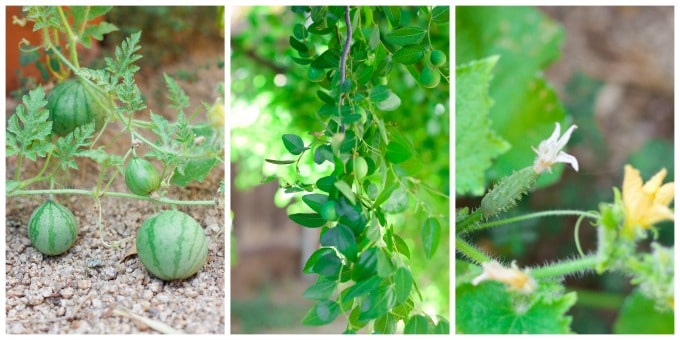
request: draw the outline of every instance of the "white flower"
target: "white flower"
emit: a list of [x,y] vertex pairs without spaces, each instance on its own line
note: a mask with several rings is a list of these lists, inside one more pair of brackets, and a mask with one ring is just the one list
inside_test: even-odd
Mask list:
[[532,148],[538,155],[534,163],[533,168],[538,175],[547,169],[551,173],[551,166],[557,162],[568,163],[573,167],[575,171],[578,171],[578,160],[573,156],[561,151],[567,143],[573,131],[578,126],[572,125],[560,138],[560,124],[555,122],[556,128],[550,137],[539,144],[538,149]]
[[476,286],[481,282],[487,280],[494,280],[504,283],[509,286],[509,289],[515,290],[527,294],[529,294],[536,290],[537,285],[534,279],[528,275],[528,271],[521,271],[517,266],[515,261],[512,262],[510,268],[506,268],[496,261],[482,263],[483,273],[472,280],[472,284]]

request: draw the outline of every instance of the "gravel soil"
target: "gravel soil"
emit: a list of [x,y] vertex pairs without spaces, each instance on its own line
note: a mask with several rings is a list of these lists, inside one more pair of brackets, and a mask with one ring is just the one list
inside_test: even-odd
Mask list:
[[[159,333],[153,322],[160,323],[160,332],[209,333],[224,333],[225,265],[224,200],[220,198],[218,206],[179,207],[178,209],[194,217],[204,229],[209,242],[208,261],[194,277],[182,281],[165,282],[152,276],[135,255],[126,254],[135,243],[135,235],[143,221],[161,209],[172,208],[143,201],[106,197],[102,199],[103,226],[101,234],[97,225],[98,215],[94,200],[87,196],[56,195],[55,199],[70,209],[76,216],[80,230],[76,244],[65,254],[57,256],[45,256],[33,248],[27,235],[28,220],[33,210],[47,198],[46,196],[8,197],[6,205],[6,332],[10,334],[43,333],[83,333],[87,334],[134,333]],[[172,74],[180,70],[194,70],[196,78],[190,82],[178,81],[191,99],[192,105],[187,112],[192,112],[201,100],[211,104],[216,98],[216,84],[223,81],[224,70],[216,66],[215,60],[224,60],[222,46],[217,45],[209,49],[199,49],[179,62],[138,77],[139,86],[148,99],[153,100],[149,89],[165,88],[161,72]],[[171,188],[166,197],[179,200],[213,200],[224,175],[224,166],[220,163],[202,183],[195,183],[182,188]],[[84,189],[93,187],[99,172],[98,164],[86,160],[79,161],[79,170],[73,171],[71,177],[61,182],[73,188]],[[22,178],[28,178],[38,172],[41,163],[26,161],[22,167]],[[123,155],[130,144],[122,138],[106,150]],[[116,124],[108,127],[102,139],[110,141],[122,126]],[[6,161],[8,178],[13,178],[16,167],[16,157],[11,157]],[[123,178],[119,175],[110,191],[127,192]],[[170,118],[175,113],[150,102],[149,108]],[[14,112],[17,103],[8,98],[7,115]],[[139,119],[148,119],[148,110],[140,115]],[[105,246],[100,237],[114,246]],[[138,321],[135,317],[144,317],[147,321]],[[121,316],[123,311],[134,315]]]

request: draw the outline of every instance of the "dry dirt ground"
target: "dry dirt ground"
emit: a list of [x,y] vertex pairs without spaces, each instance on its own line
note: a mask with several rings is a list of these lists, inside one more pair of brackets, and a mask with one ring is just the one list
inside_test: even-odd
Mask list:
[[[209,241],[208,262],[197,274],[186,280],[171,282],[161,281],[148,273],[136,256],[126,257],[127,250],[134,244],[136,232],[142,222],[156,211],[171,207],[155,205],[149,202],[115,198],[102,198],[103,234],[99,233],[93,199],[86,196],[57,195],[56,199],[76,214],[80,229],[75,246],[61,256],[46,256],[33,249],[27,236],[27,222],[32,211],[47,198],[43,196],[11,197],[6,200],[6,332],[12,334],[37,333],[157,333],[148,324],[118,315],[117,311],[123,309],[186,333],[224,333],[225,266],[224,199],[219,199],[219,206],[178,208],[194,217],[204,229]],[[215,65],[224,60],[222,44],[197,48],[179,62],[138,76],[139,85],[147,99],[153,99],[153,89],[164,88],[162,73],[172,74],[185,69],[196,73],[193,82],[178,81],[192,100],[191,113],[201,100],[211,104],[216,99],[216,84],[223,81],[224,69]],[[215,168],[204,182],[169,190],[168,197],[180,200],[213,200],[224,175],[224,165]],[[98,164],[81,160],[79,169],[65,183],[74,188],[91,188],[98,173]],[[21,170],[23,179],[35,174],[40,164],[31,164]],[[119,141],[107,150],[123,155],[129,146]],[[101,140],[105,141],[121,129],[119,123],[108,127]],[[128,192],[120,175],[110,190],[121,192]],[[15,156],[7,159],[7,174],[12,177],[16,168]],[[153,111],[170,117],[173,113],[166,112],[153,102],[148,104]],[[17,103],[8,98],[7,115],[14,112]],[[105,247],[99,237],[108,242],[119,241],[119,247]],[[148,119],[148,109],[137,118]]]

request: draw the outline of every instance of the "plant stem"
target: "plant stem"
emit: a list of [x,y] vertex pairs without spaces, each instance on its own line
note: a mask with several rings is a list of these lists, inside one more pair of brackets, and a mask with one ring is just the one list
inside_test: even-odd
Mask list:
[[61,7],[57,5],[57,10],[61,19],[63,28],[65,29],[69,42],[69,46],[70,50],[69,53],[74,67],[75,65],[75,70],[79,69],[79,63],[77,58],[76,41],[77,37],[73,33],[69,24]]
[[534,269],[531,270],[531,276],[537,279],[563,276],[581,271],[594,269],[597,262],[596,255],[588,255],[590,256],[581,257],[577,259],[569,260],[547,265],[540,268]]
[[478,249],[466,241],[459,237],[456,237],[456,244],[455,242],[456,251],[468,257],[479,264],[492,261],[490,257],[482,252]]
[[501,225],[508,224],[525,220],[549,216],[562,216],[566,215],[583,216],[595,219],[599,219],[599,214],[595,213],[576,210],[552,210],[548,211],[545,211],[528,214],[490,222],[473,225],[470,226],[459,232],[470,232],[493,227]]
[[[217,203],[213,200],[193,201],[176,200],[165,198],[154,198],[147,196],[141,196],[128,193],[116,192],[101,192],[100,196],[124,198],[128,198],[174,205],[214,205]],[[52,195],[57,194],[75,195],[96,196],[94,192],[86,190],[74,189],[46,189],[44,190],[18,190],[13,192],[7,193],[7,197],[46,194]]]

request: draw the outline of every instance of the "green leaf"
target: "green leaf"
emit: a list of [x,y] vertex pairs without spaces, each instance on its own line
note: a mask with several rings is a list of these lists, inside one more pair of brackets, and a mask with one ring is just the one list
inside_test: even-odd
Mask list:
[[387,99],[392,92],[390,88],[384,85],[379,85],[374,87],[369,95],[370,100],[376,103],[378,103]]
[[336,319],[340,312],[340,306],[336,302],[332,301],[320,301],[311,308],[302,320],[302,324],[306,326],[319,326],[324,325],[330,323]]
[[401,19],[401,9],[397,6],[382,6],[382,9],[385,15],[392,26],[392,27],[396,27],[400,25],[399,24]]
[[173,78],[164,73],[163,75],[165,80],[168,91],[168,98],[171,102],[170,107],[179,112],[183,112],[183,109],[189,107],[190,103],[189,98],[186,93],[177,83]]
[[107,22],[100,22],[99,24],[93,25],[88,26],[84,32],[79,42],[80,42],[87,48],[91,47],[92,38],[98,41],[103,41],[104,35],[119,30],[116,26]]
[[360,281],[377,274],[378,255],[379,249],[375,247],[371,247],[360,254],[358,259],[353,268],[352,273],[352,280],[356,281]]
[[507,289],[505,285],[494,281],[485,281],[476,286],[469,283],[461,284],[456,287],[456,327],[457,331],[468,334],[562,334],[570,332],[571,317],[564,314],[576,303],[576,293],[560,294],[563,288],[543,289],[542,285],[550,285],[539,282],[539,288],[533,293],[531,301],[515,298]]
[[332,277],[337,277],[342,267],[342,260],[337,255],[336,251],[331,248],[323,247],[316,250],[307,261],[302,271],[307,274],[317,274],[321,276]]
[[315,284],[312,285],[305,290],[302,295],[304,298],[312,300],[328,300],[338,286],[336,279],[331,279],[324,277],[320,276]]
[[304,144],[303,140],[298,136],[294,134],[284,134],[282,137],[283,143],[285,147],[291,154],[295,155],[299,155],[304,151],[308,149]]
[[352,205],[356,205],[356,199],[354,193],[349,185],[345,181],[341,180],[334,182],[334,186],[350,201]]
[[443,316],[438,316],[439,320],[439,322],[437,323],[432,331],[433,334],[450,334],[450,326],[449,321],[442,317]]
[[400,213],[404,211],[408,208],[409,203],[409,199],[408,192],[404,189],[400,187],[396,190],[392,192],[388,199],[382,206],[384,212],[390,214],[396,214]]
[[296,213],[291,215],[290,213],[289,218],[296,223],[302,226],[311,228],[315,228],[323,226],[326,222],[326,220],[322,218],[320,214],[316,213]]
[[377,254],[377,273],[379,277],[386,278],[391,276],[395,272],[395,268],[391,258],[384,248],[381,248]]
[[391,141],[387,147],[387,151],[385,156],[388,161],[392,163],[400,163],[405,161],[409,159],[413,156],[413,153],[409,147],[409,146],[404,144],[397,141]]
[[66,171],[69,168],[78,169],[77,163],[75,161],[75,157],[80,157],[85,156],[86,147],[91,145],[90,140],[93,136],[95,128],[95,123],[92,122],[87,124],[77,127],[70,133],[65,136],[58,138],[56,142],[53,154],[55,158],[59,160],[59,164],[62,169]]
[[408,258],[411,256],[410,251],[407,244],[406,243],[402,238],[397,235],[393,235],[393,236],[397,251],[402,254]]
[[636,290],[626,298],[613,328],[614,332],[618,334],[674,334],[674,314],[672,310],[664,312],[659,311],[655,307],[655,302],[642,295],[639,290]]
[[345,289],[345,293],[343,294],[342,299],[343,303],[350,301],[354,298],[363,296],[370,293],[375,291],[381,283],[382,278],[375,276],[368,279],[361,281],[356,282],[355,284]]
[[272,164],[281,165],[285,165],[292,164],[296,162],[295,160],[279,160],[269,159],[265,159],[265,161]]
[[[561,27],[537,8],[513,6],[501,7],[484,6],[456,8],[456,63],[464,63],[494,55],[500,56],[489,92],[494,101],[490,114],[492,128],[504,140],[512,145],[512,149],[497,158],[487,173],[491,180],[502,178],[517,170],[533,163],[535,155],[531,150],[550,135],[556,122],[562,123],[563,130],[567,128],[566,114],[555,92],[542,76],[542,70],[559,57],[564,34]],[[552,173],[544,173],[537,182],[537,188],[553,183],[561,176],[564,164],[553,166]],[[456,139],[457,152],[471,143],[467,142],[458,147],[459,138],[457,134]],[[506,19],[522,17],[521,22]],[[457,169],[467,165],[456,162]],[[467,89],[466,86],[456,85],[457,89]],[[457,90],[457,102],[460,91]],[[455,120],[458,124],[458,112]],[[461,131],[458,126],[456,132]],[[478,131],[472,130],[478,135]]]
[[374,332],[378,334],[392,334],[396,333],[398,319],[390,313],[388,313],[375,320],[374,326]]
[[485,190],[485,172],[492,164],[492,159],[509,149],[509,145],[492,130],[488,114],[492,101],[488,96],[488,86],[492,77],[491,72],[499,57],[492,57],[456,67],[456,193],[461,195],[465,194],[482,195]]
[[432,21],[437,24],[441,24],[448,23],[449,21],[450,13],[449,6],[437,6],[433,8],[432,13]]
[[171,183],[178,186],[185,186],[194,181],[203,182],[212,169],[218,164],[218,159],[213,157],[210,158],[192,159],[185,165],[183,174],[181,174],[176,170],[172,176]]
[[322,246],[335,247],[337,250],[351,261],[355,261],[359,248],[353,231],[347,226],[339,224],[334,227],[327,230],[320,236],[320,242]]
[[318,189],[323,191],[329,193],[335,188],[334,184],[337,180],[338,179],[334,176],[325,176],[317,180],[316,185]]
[[413,279],[411,273],[409,269],[404,267],[399,267],[395,273],[394,276],[395,296],[397,305],[401,305],[402,303],[406,302],[410,294],[413,284]]
[[393,56],[393,60],[400,63],[407,65],[413,64],[421,60],[424,55],[425,49],[422,45],[407,45],[397,51]]
[[430,318],[426,316],[422,315],[413,315],[406,323],[404,329],[404,334],[428,334],[431,322]]
[[388,313],[395,305],[395,301],[393,289],[390,285],[382,285],[373,293],[366,296],[363,300],[361,306],[361,314],[358,320],[361,321],[369,321],[380,317]]
[[299,52],[304,53],[308,52],[309,50],[308,46],[294,38],[295,37],[291,36],[290,37],[289,41],[291,46],[292,47]]
[[433,218],[428,218],[423,225],[421,229],[421,239],[424,249],[425,254],[428,259],[431,259],[437,249],[440,242],[441,232],[441,227],[437,219]]
[[390,43],[396,45],[402,46],[414,44],[419,44],[423,39],[426,35],[427,31],[419,27],[404,27],[389,33],[385,35],[385,40]]
[[38,86],[22,97],[23,104],[17,106],[15,113],[7,120],[6,148],[7,156],[20,154],[29,159],[35,161],[37,157],[45,157],[53,146],[50,140],[52,127],[52,123],[49,119],[49,111],[45,109],[47,102],[42,86]]
[[310,194],[302,196],[302,201],[314,211],[317,213],[320,213],[322,205],[328,201],[328,195],[320,194]]
[[377,104],[378,109],[382,111],[388,111],[386,112],[397,110],[401,104],[401,100],[396,94],[392,93],[390,93],[388,97],[384,100],[378,103]]
[[326,161],[333,162],[334,158],[332,149],[330,145],[328,144],[324,144],[317,147],[314,152],[314,162],[319,165],[324,163]]

